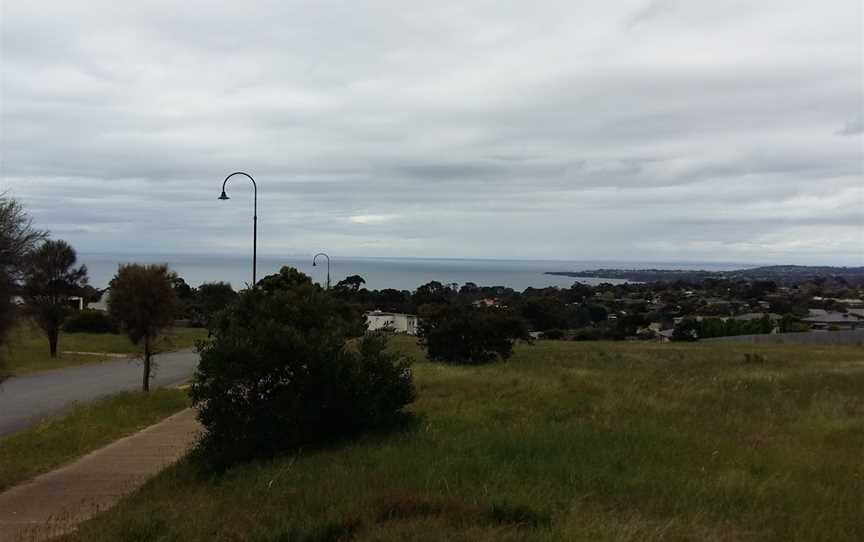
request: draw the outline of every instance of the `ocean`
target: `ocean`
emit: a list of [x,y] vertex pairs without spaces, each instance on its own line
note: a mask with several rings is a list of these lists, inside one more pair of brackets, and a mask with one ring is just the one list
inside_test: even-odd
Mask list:
[[[332,255],[330,265],[331,281],[333,285],[347,276],[357,274],[364,278],[368,289],[392,288],[402,290],[414,290],[420,285],[433,281],[462,284],[472,282],[482,286],[505,286],[521,291],[529,287],[569,287],[575,282],[574,278],[543,274],[548,271],[573,271],[602,268],[643,268],[729,270],[748,267],[744,264],[707,262],[638,262],[614,261],[514,260],[422,258],[372,258],[340,257]],[[80,253],[79,261],[87,265],[91,286],[104,289],[116,272],[119,263],[165,263],[194,288],[205,282],[223,281],[231,283],[236,290],[251,282],[251,258],[210,255],[147,254],[110,254]],[[259,255],[257,267],[258,279],[275,272],[285,265],[294,267],[309,275],[317,282],[323,284],[326,277],[326,259],[318,257],[318,266],[313,267],[311,254],[308,258],[295,256],[280,258]],[[616,282],[614,279],[579,279],[585,283]]]

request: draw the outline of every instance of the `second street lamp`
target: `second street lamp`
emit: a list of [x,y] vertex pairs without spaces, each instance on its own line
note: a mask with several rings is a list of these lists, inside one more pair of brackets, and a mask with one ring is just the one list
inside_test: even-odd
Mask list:
[[235,175],[243,175],[250,179],[253,185],[253,271],[252,269],[253,275],[252,288],[255,288],[256,283],[257,261],[257,185],[252,176],[244,172],[234,172],[227,176],[223,182],[222,192],[218,199],[221,200],[226,200],[230,199],[227,195],[225,190],[228,180]]
[[327,263],[327,274],[326,281],[325,285],[326,285],[325,289],[328,290],[330,289],[330,256],[322,252],[317,254],[313,258],[313,267],[317,266],[316,261],[318,256],[325,256]]

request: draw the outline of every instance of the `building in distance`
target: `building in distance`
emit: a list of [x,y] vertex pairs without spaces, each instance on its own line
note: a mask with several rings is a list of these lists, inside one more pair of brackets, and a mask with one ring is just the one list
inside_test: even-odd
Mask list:
[[416,315],[376,311],[370,311],[365,314],[369,331],[374,331],[383,330],[401,334],[416,335],[418,319]]

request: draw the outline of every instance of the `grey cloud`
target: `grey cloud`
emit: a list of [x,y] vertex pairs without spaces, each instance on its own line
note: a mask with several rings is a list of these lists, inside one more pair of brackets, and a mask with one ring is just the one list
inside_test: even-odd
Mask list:
[[845,122],[847,123],[841,129],[836,132],[837,135],[848,136],[856,135],[864,133],[864,116]]
[[844,0],[829,10],[808,2],[765,1],[743,8],[715,2],[659,2],[580,6],[558,1],[544,10],[522,3],[465,2],[448,6],[386,2],[343,3],[258,1],[247,4],[151,1],[137,3],[95,2],[83,17],[80,2],[10,0],[3,25],[0,182],[29,205],[37,219],[85,250],[233,251],[247,236],[252,188],[232,183],[230,203],[214,201],[225,173],[248,169],[259,181],[263,247],[272,253],[326,247],[335,254],[364,255],[614,258],[624,253],[649,259],[662,239],[663,255],[688,259],[751,256],[749,246],[729,241],[748,236],[782,260],[802,259],[785,237],[793,228],[807,228],[814,242],[835,239],[837,260],[855,261],[855,206],[864,203],[854,190],[864,182],[860,137],[861,126],[862,74],[856,1]]
[[652,0],[643,6],[626,18],[625,25],[629,30],[639,24],[661,16],[666,13],[672,10],[675,4],[670,0]]

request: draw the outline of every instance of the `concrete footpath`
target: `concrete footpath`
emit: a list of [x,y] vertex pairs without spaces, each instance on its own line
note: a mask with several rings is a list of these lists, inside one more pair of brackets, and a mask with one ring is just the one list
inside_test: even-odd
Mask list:
[[79,523],[109,508],[125,495],[140,487],[145,481],[182,457],[193,445],[201,431],[193,409],[186,409],[160,422],[132,435],[120,439],[69,464],[11,488],[0,495],[0,542],[43,540],[72,530]]

